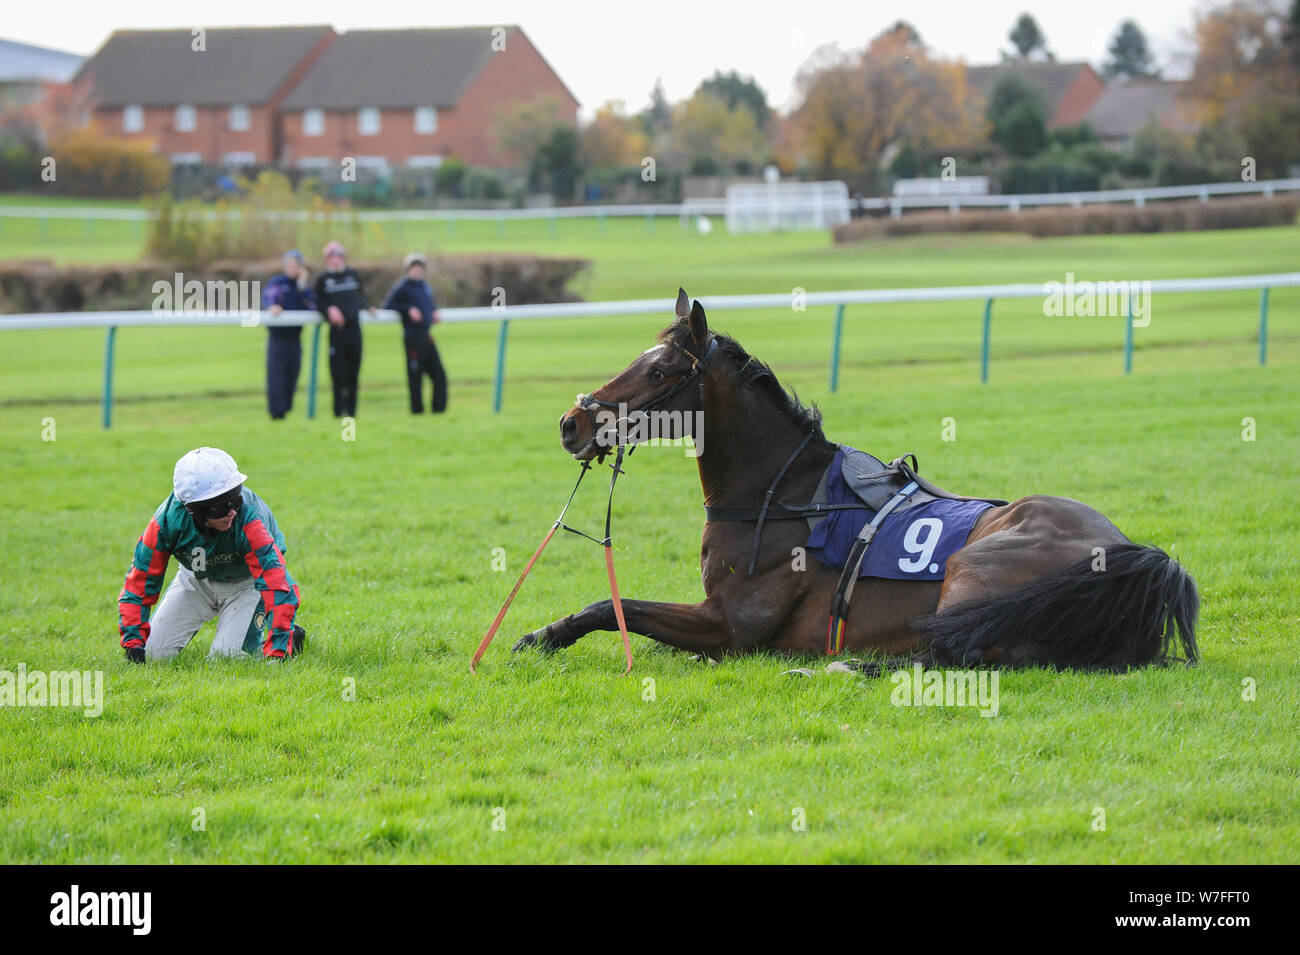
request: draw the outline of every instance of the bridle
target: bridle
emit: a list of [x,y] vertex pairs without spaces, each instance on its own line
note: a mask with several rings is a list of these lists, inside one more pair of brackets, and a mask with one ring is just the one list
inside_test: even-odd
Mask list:
[[[627,628],[615,572],[611,530],[613,493],[625,457],[636,448],[619,443],[612,471],[607,502],[604,538],[599,539],[564,523],[565,516],[585,476],[592,468],[591,461],[582,461],[579,475],[568,500],[539,546],[525,566],[509,595],[482,639],[470,663],[470,669],[473,673],[500,626],[519,589],[557,530],[562,529],[594,542],[603,548],[613,607],[622,640],[626,661],[626,673],[632,670],[632,657]],[[691,368],[672,386],[629,415],[643,413],[667,401],[694,381],[698,381],[701,409],[704,401],[704,375],[719,349],[716,336],[712,336],[702,357],[698,358],[681,346],[673,345],[693,360]],[[619,405],[587,394],[578,396],[577,406],[587,412],[592,426],[593,438],[578,454],[584,453],[598,437],[595,407],[618,409]]]
[[[683,390],[693,381],[698,381],[700,406],[702,410],[704,399],[704,377],[718,350],[718,338],[712,334],[702,356],[698,358],[683,346],[668,343],[692,360],[691,368],[676,382],[662,393],[651,399],[639,408],[628,411],[628,417],[645,414],[654,408],[666,402]],[[620,408],[621,403],[600,399],[591,394],[579,394],[576,400],[576,406],[587,414],[592,432],[592,438],[574,456],[585,454],[599,439],[602,433],[597,421],[597,408],[613,409],[616,413]]]

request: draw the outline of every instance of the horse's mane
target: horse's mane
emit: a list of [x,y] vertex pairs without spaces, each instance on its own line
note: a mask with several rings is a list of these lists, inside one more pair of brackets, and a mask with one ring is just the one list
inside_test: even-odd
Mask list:
[[[802,403],[793,389],[787,390],[779,381],[769,365],[753,357],[733,338],[715,331],[719,353],[730,362],[740,383],[751,388],[756,388],[769,397],[778,411],[800,428],[812,430],[816,439],[827,442],[822,427],[822,414],[815,402],[807,406]],[[657,338],[661,342],[690,351],[694,348],[689,326],[681,321],[664,329]]]

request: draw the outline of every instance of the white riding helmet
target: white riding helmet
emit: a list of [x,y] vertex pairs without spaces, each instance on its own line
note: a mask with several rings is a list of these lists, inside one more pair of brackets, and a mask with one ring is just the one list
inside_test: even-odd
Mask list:
[[200,447],[187,453],[178,460],[174,469],[173,486],[175,495],[182,503],[187,504],[209,500],[235,488],[246,480],[246,475],[240,472],[233,458],[223,450],[210,447]]

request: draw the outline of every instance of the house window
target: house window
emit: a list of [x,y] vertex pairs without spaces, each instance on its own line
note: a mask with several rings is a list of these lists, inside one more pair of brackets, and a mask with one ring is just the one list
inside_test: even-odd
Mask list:
[[306,136],[322,136],[325,131],[325,119],[324,110],[317,108],[304,110],[302,117],[302,133]]
[[248,151],[236,151],[223,154],[222,159],[222,165],[229,167],[251,166],[256,164],[257,161],[255,153]]
[[414,117],[414,133],[419,134],[433,134],[437,132],[437,110],[432,107],[420,107],[415,110]]
[[144,117],[143,108],[138,105],[130,105],[123,108],[123,131],[127,133],[133,133],[142,131],[144,127]]
[[177,132],[189,132],[194,130],[196,126],[196,117],[195,108],[190,105],[178,105],[175,110],[174,119],[174,125]]
[[179,152],[171,155],[171,162],[175,165],[187,166],[194,165],[199,165],[203,162],[201,154],[194,152]]
[[233,105],[229,108],[228,117],[228,127],[230,131],[248,131],[251,126],[250,112],[247,106],[241,105]]
[[374,107],[368,107],[358,110],[358,130],[360,135],[376,135],[380,133],[381,126],[380,111]]

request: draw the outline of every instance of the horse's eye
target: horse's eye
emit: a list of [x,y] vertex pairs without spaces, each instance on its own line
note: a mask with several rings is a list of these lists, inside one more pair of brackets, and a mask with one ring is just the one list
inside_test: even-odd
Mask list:
[[659,368],[655,368],[650,371],[650,376],[653,381],[662,381],[665,377],[664,373]]

